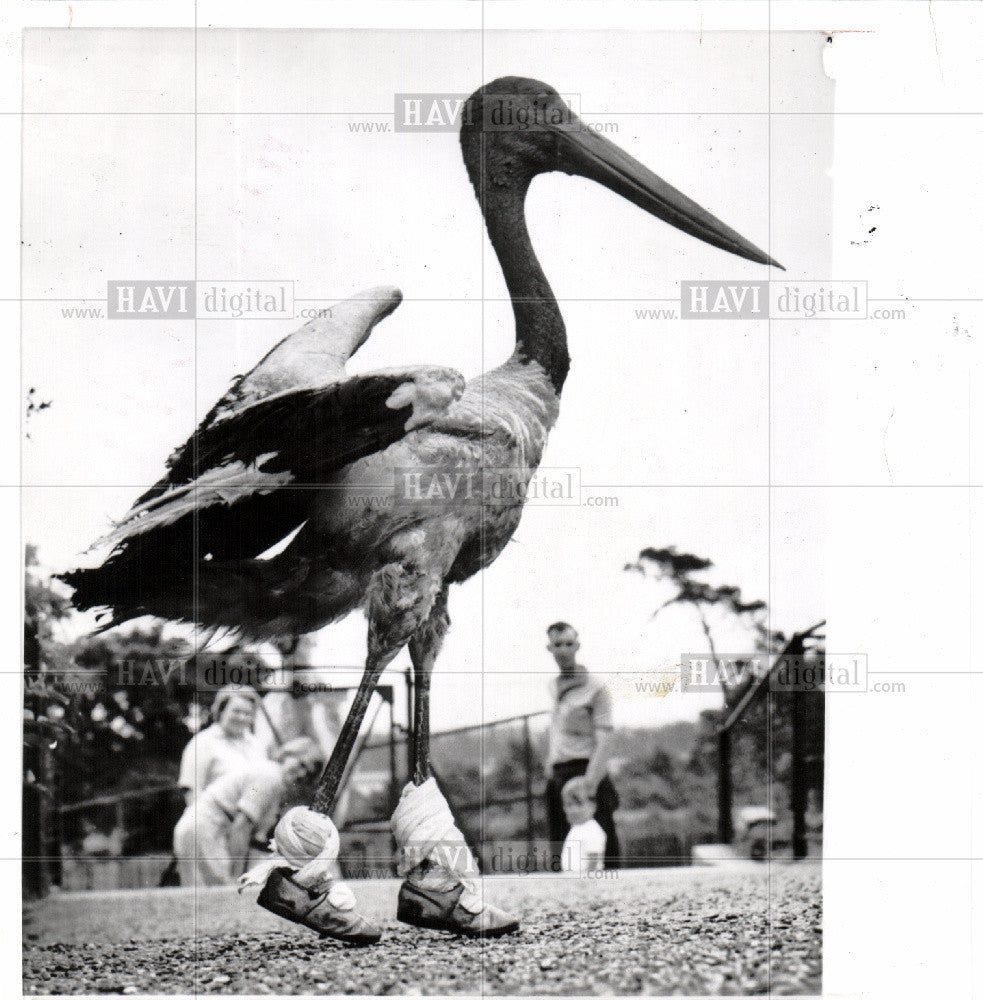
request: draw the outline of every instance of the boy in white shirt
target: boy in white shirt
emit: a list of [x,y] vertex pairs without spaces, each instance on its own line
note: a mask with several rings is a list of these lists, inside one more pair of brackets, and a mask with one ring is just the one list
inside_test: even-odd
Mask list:
[[561,857],[563,871],[581,873],[603,870],[607,836],[595,818],[595,801],[588,797],[580,782],[572,781],[564,785],[561,794],[563,807],[570,829],[565,840]]

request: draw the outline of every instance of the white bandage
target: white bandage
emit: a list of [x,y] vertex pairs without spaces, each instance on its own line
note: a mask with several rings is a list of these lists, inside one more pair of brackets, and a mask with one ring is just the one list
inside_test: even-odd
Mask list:
[[340,848],[340,838],[336,827],[329,817],[305,807],[298,806],[288,810],[276,825],[270,847],[272,854],[238,879],[238,889],[241,893],[247,886],[264,884],[274,869],[288,867],[297,872],[293,880],[307,888],[322,890],[331,886],[329,898],[333,904],[345,908],[351,893],[348,887],[336,881],[339,873],[337,860]]
[[427,859],[462,878],[474,878],[479,874],[478,867],[461,831],[457,827],[449,807],[433,778],[429,778],[422,786],[408,784],[404,789],[391,821],[392,831],[399,851],[398,864],[399,875],[404,876]]
[[[316,861],[337,861],[340,849],[340,839],[336,826],[329,817],[300,805],[287,811],[274,828],[273,843],[278,854],[289,864],[302,872]],[[298,881],[304,882],[299,876]]]

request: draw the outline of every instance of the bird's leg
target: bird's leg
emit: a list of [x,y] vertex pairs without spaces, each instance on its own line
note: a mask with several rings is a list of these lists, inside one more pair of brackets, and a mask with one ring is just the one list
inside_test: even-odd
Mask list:
[[[334,807],[359,730],[372,694],[384,669],[427,619],[440,589],[440,584],[424,572],[394,564],[382,568],[373,575],[366,590],[366,613],[369,623],[366,667],[353,703],[317,788],[310,811],[327,815]],[[352,943],[373,943],[382,935],[379,928],[357,911],[356,900],[351,890],[337,879],[337,841],[329,841],[329,834],[337,832],[331,822],[323,824],[324,850],[292,876],[287,869],[276,868],[270,872],[257,902],[275,914],[313,929],[319,933]],[[334,855],[326,852],[333,845]]]
[[333,811],[347,764],[372,695],[385,668],[399,652],[399,647],[368,657],[365,669],[353,702],[334,747],[330,758],[320,778],[311,807],[314,811],[328,815]]
[[[397,919],[413,926],[445,930],[466,936],[490,937],[518,930],[518,920],[510,914],[485,901],[483,892],[470,878],[479,871],[468,845],[453,819],[449,804],[431,778],[429,746],[429,687],[432,670],[450,622],[447,612],[447,591],[443,588],[426,620],[408,642],[414,670],[414,696],[412,757],[413,780],[404,790],[392,821],[394,836],[402,854],[401,870],[407,875],[398,893]],[[439,831],[443,839],[434,842],[435,831]]]
[[413,785],[420,786],[431,776],[429,737],[429,703],[430,681],[435,661],[450,623],[447,611],[447,588],[441,591],[427,620],[409,642],[409,651],[414,670],[414,701],[412,747]]
[[409,645],[411,658],[414,667],[413,678],[413,715],[411,741],[412,780],[414,785],[420,786],[431,774],[429,751],[429,693],[432,659],[429,663],[415,641],[411,640]]
[[518,930],[518,921],[511,915],[487,902],[470,877],[477,873],[477,865],[443,795],[431,776],[429,745],[429,687],[432,670],[449,625],[446,588],[441,588],[428,614],[409,640],[409,649],[414,669],[414,693],[412,750],[413,782],[405,787],[392,818],[393,835],[400,853],[400,870],[406,876],[397,896],[397,919],[413,926],[445,930],[466,936],[489,937]]
[[329,761],[321,775],[311,809],[328,815],[334,807],[347,764],[372,695],[385,668],[427,619],[441,586],[425,573],[394,564],[376,571],[367,589],[366,612],[369,621],[367,662],[360,684]]
[[[349,887],[340,881],[337,857],[337,839],[334,854],[312,852],[315,856],[294,875],[288,867],[277,867],[270,871],[257,901],[262,906],[279,916],[315,930],[323,937],[327,935],[352,944],[370,944],[379,940],[382,930],[358,911],[357,900]],[[365,670],[351,708],[317,788],[310,810],[327,816],[333,810],[355,740],[372,694],[385,667],[395,656],[401,646],[381,643],[374,639],[370,628],[369,651]],[[335,831],[333,822],[326,820],[322,848],[329,848],[329,832]],[[279,842],[279,831],[273,837]]]

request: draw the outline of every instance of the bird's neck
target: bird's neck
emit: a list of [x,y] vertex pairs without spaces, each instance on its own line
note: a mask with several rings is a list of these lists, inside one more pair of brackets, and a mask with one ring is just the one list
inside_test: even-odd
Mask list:
[[570,364],[564,322],[556,299],[533,249],[526,225],[524,203],[530,180],[515,175],[505,166],[488,163],[480,179],[473,178],[492,245],[499,261],[512,302],[516,325],[516,359],[525,362],[537,362],[547,373],[557,394],[561,392]]

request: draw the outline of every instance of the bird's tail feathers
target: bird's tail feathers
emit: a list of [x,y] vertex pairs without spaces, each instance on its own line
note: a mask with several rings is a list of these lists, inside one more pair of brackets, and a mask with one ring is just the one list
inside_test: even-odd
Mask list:
[[[205,629],[236,631],[243,639],[260,640],[286,634],[304,634],[346,614],[357,604],[356,592],[345,574],[321,571],[311,560],[283,553],[270,560],[248,559],[223,561],[201,560],[190,578],[187,571],[161,575],[159,562],[155,562],[152,570],[141,560],[108,561],[102,567],[69,571],[60,578],[75,589],[74,604],[78,609],[107,608],[111,617],[99,625],[100,632],[145,614],[192,624]],[[157,573],[152,586],[147,584],[150,572]]]

